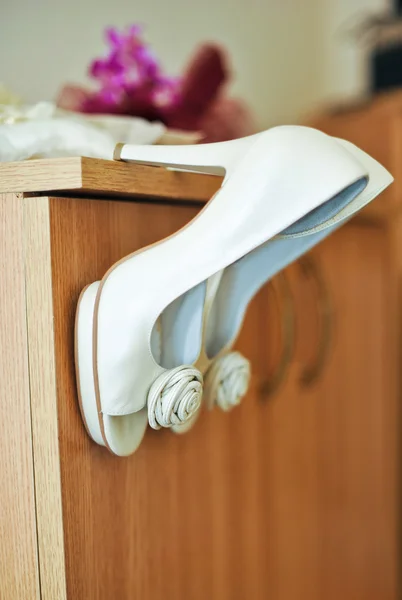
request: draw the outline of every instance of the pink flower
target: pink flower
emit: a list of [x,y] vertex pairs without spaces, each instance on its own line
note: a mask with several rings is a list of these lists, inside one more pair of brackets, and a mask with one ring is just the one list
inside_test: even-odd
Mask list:
[[160,118],[159,107],[172,106],[176,101],[178,87],[180,83],[177,79],[166,76],[153,53],[141,38],[143,28],[139,25],[133,25],[126,31],[120,32],[113,28],[106,29],[106,37],[109,47],[109,52],[106,57],[95,59],[89,67],[89,74],[99,84],[99,91],[91,94],[81,107],[84,112],[101,112],[126,113],[153,119]]
[[204,44],[198,49],[181,78],[171,77],[165,74],[160,64],[150,48],[142,39],[143,27],[136,24],[121,32],[114,28],[107,29],[105,35],[109,48],[108,54],[104,57],[95,59],[89,67],[89,75],[98,85],[98,91],[92,92],[73,86],[66,86],[62,91],[58,103],[61,107],[87,113],[105,113],[130,115],[163,122],[170,128],[205,132],[205,140],[231,139],[254,133],[254,124],[250,113],[244,105],[238,101],[226,98],[223,94],[223,86],[230,80],[231,72],[227,55],[221,47],[215,44]]

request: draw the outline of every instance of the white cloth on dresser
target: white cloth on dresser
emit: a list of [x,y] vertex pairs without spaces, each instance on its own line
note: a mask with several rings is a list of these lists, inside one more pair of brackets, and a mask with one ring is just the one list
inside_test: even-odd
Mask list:
[[112,159],[116,144],[120,142],[138,144],[152,144],[158,142],[167,129],[162,123],[155,122],[151,123],[143,119],[134,117],[103,115],[86,115],[60,110],[52,102],[40,102],[34,105],[0,104],[0,162],[19,161],[32,158],[39,158],[73,156],[83,156],[108,159]]

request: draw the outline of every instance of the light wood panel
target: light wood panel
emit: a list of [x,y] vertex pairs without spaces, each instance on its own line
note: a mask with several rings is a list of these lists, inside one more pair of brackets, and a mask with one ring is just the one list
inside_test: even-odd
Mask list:
[[221,184],[223,178],[215,176],[173,171],[160,168],[129,163],[81,157],[42,159],[20,162],[0,164],[0,192],[51,192],[60,194],[69,191],[75,194],[105,196],[138,196],[172,200],[205,202],[211,198]]
[[39,587],[33,470],[27,341],[25,292],[23,213],[22,199],[14,194],[0,194],[0,254],[1,274],[0,297],[0,401],[2,420],[2,431],[0,437],[0,598],[5,600],[24,599],[40,600]]
[[54,346],[52,287],[49,210],[49,200],[45,197],[21,199],[24,209],[24,220],[27,320],[30,386],[32,413],[32,429],[35,482],[36,506],[41,593],[41,600],[65,600],[66,594],[60,470],[58,436],[58,420],[56,396],[56,380]]

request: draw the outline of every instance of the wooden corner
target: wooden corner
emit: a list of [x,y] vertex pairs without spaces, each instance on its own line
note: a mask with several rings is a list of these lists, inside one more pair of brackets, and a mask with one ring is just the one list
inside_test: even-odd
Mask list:
[[42,159],[0,164],[0,192],[47,194],[59,195],[64,194],[80,194],[110,197],[126,197],[130,196],[179,201],[207,202],[221,185],[221,178],[211,175],[174,171],[161,168],[130,163],[82,157],[66,158]]
[[4,163],[0,164],[0,192],[43,192],[49,190],[76,190],[82,188],[82,161],[81,157],[74,157],[72,158],[62,158],[30,160],[18,162]]
[[0,194],[0,254],[1,258],[0,317],[0,399],[3,418],[3,428],[0,438],[0,467],[1,479],[0,522],[0,598],[23,598],[39,600],[41,596],[38,569],[38,549],[34,484],[28,353],[24,254],[24,220],[22,198],[14,194]]

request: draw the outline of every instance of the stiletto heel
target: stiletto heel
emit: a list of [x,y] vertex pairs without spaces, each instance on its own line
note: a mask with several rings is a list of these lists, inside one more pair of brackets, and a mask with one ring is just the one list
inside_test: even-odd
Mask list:
[[204,145],[182,146],[166,146],[122,145],[119,151],[119,158],[123,161],[132,161],[137,163],[189,171],[220,175],[224,175],[232,170],[245,153],[256,141],[260,134],[232,141]]
[[[217,292],[222,274],[222,272],[218,272],[209,278],[206,283],[205,300],[203,304],[201,339],[199,345],[199,354],[197,359],[194,364],[194,368],[197,369],[200,374],[205,372],[209,361],[205,353],[205,347],[206,327],[209,317],[210,310],[212,309],[214,299]],[[188,432],[194,425],[200,416],[202,403],[201,401],[199,408],[193,413],[191,417],[186,420],[174,425],[172,428],[173,433],[182,434]],[[188,337],[191,336],[191,328],[187,327]],[[205,394],[205,380],[204,384],[203,397]]]

